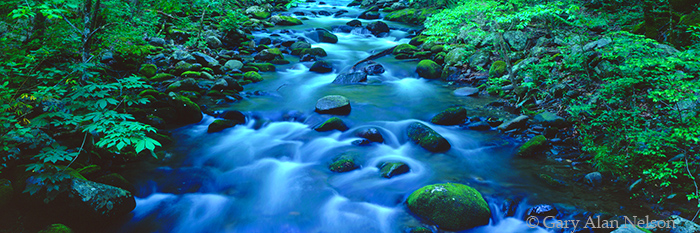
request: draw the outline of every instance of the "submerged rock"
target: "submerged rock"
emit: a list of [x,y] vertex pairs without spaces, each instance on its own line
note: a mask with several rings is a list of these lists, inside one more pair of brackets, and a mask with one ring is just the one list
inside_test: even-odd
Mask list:
[[419,145],[425,149],[431,152],[443,152],[448,150],[452,147],[447,140],[439,134],[429,127],[423,124],[418,122],[414,122],[408,126],[407,133],[410,140]]
[[449,108],[439,113],[431,119],[431,123],[441,125],[456,125],[460,124],[464,122],[467,116],[467,112],[465,108],[461,107],[456,107],[454,108]]
[[350,73],[346,73],[340,74],[336,77],[332,83],[339,84],[353,84],[357,83],[366,82],[367,80],[367,73],[363,72],[354,72]]
[[336,117],[332,117],[324,122],[320,125],[314,128],[315,131],[322,132],[331,131],[333,130],[346,131],[348,128],[345,124],[340,118]]
[[456,89],[453,93],[457,96],[474,96],[478,95],[479,91],[479,89],[478,88],[470,87],[463,87]]
[[386,33],[390,32],[390,30],[387,24],[383,22],[379,21],[375,22],[373,22],[368,24],[366,28],[374,35],[377,36],[381,34],[382,33]]
[[455,183],[446,183],[425,186],[413,192],[408,198],[406,202],[410,211],[420,217],[436,225],[441,229],[449,231],[460,231],[488,224],[491,214],[489,207],[487,203],[478,191],[466,185]]
[[321,114],[346,115],[350,114],[351,109],[350,102],[346,97],[338,95],[328,95],[318,100],[316,104],[315,111]]

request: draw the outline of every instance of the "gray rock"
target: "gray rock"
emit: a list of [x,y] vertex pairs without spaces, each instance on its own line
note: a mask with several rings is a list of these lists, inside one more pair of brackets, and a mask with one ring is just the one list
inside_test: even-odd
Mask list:
[[[667,220],[673,222],[673,229],[667,226],[665,227],[670,228],[670,233],[693,233],[700,232],[700,225],[697,224],[689,220],[676,215],[672,215]],[[660,224],[658,227],[662,227]]]
[[231,70],[239,70],[243,67],[243,63],[241,61],[235,60],[230,60],[226,62],[223,67],[224,67]]
[[566,122],[564,118],[560,117],[553,113],[548,111],[545,111],[545,112],[538,114],[534,116],[534,121],[538,123],[540,123],[545,126],[550,126],[560,128],[565,126]]
[[332,83],[339,84],[352,84],[356,83],[365,82],[367,81],[367,73],[363,72],[354,72],[350,73],[346,73],[340,74],[336,77]]
[[163,47],[166,43],[166,40],[162,38],[151,38],[149,42],[149,44],[155,46],[159,47]]
[[338,95],[328,95],[318,100],[316,104],[315,111],[321,114],[346,115],[350,114],[351,109],[350,102],[346,97]]
[[222,46],[222,43],[220,39],[214,36],[210,36],[205,39],[205,40],[209,48],[214,48],[212,49],[218,48]]
[[590,185],[594,187],[601,185],[603,180],[602,174],[599,172],[591,172],[584,177],[585,182]]
[[474,96],[478,95],[479,91],[479,89],[478,88],[470,87],[463,87],[456,89],[453,93],[457,96]]
[[74,213],[86,216],[111,217],[117,217],[127,214],[135,208],[136,204],[133,195],[129,192],[123,189],[108,185],[81,179],[72,179],[71,186],[68,195],[69,206],[75,208]]
[[206,65],[207,67],[211,67],[213,68],[217,66],[219,66],[219,62],[217,60],[210,56],[206,54],[199,52],[195,52],[191,55],[194,56],[198,63]]
[[369,24],[368,24],[366,28],[374,35],[376,36],[382,33],[388,33],[390,30],[387,24],[383,22],[379,21],[375,22],[373,22]]
[[605,47],[606,46],[611,43],[612,43],[612,40],[611,39],[606,37],[607,38],[602,38],[600,39],[586,44],[583,48],[584,51],[588,51]]
[[479,51],[469,57],[469,63],[470,67],[474,68],[479,67],[484,68],[489,61],[489,54],[485,51]]
[[510,45],[513,50],[517,51],[521,51],[525,49],[527,45],[527,36],[524,32],[520,31],[508,31],[503,34],[504,40]]
[[500,130],[503,131],[507,131],[518,128],[522,128],[527,126],[527,122],[529,118],[529,117],[525,115],[521,115],[509,121],[503,123],[497,127],[499,131]]
[[483,121],[477,121],[475,122],[471,122],[465,126],[468,128],[468,129],[481,131],[490,130],[491,128],[491,127],[487,122]]
[[193,56],[187,52],[182,50],[176,50],[172,55],[172,59],[178,61],[183,61],[189,63],[193,63],[197,62],[197,59]]

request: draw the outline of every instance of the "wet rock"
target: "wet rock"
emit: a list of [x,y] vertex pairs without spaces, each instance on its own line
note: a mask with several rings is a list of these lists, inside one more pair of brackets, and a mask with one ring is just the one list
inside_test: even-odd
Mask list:
[[339,84],[353,84],[357,83],[366,82],[367,80],[367,73],[363,72],[354,72],[350,73],[346,73],[340,74],[336,77],[332,83]]
[[400,44],[393,49],[392,54],[396,55],[401,54],[409,54],[413,53],[418,50],[417,47],[409,44]]
[[282,53],[279,49],[275,48],[270,48],[272,49],[264,49],[254,56],[255,59],[261,61],[271,61],[275,59],[284,59]]
[[559,188],[567,186],[565,185],[567,184],[563,181],[558,179],[556,179],[549,175],[545,174],[539,174],[538,177],[541,181],[553,188]]
[[309,54],[305,54],[301,56],[300,61],[301,62],[317,61],[318,60],[317,56]]
[[331,16],[332,14],[333,13],[323,10],[322,10],[318,12],[318,15],[325,16]]
[[224,76],[222,79],[226,80],[227,86],[225,89],[228,90],[243,91],[244,89],[238,82],[238,80],[237,80],[232,77],[228,76]]
[[361,21],[360,21],[356,19],[352,20],[346,23],[347,26],[356,27],[361,27],[362,25]]
[[320,60],[322,61],[317,61],[310,67],[309,71],[320,73],[328,73],[333,71],[333,67],[331,62]]
[[439,113],[431,119],[431,123],[441,125],[456,125],[460,124],[464,122],[467,116],[467,112],[465,108],[461,107],[456,107],[454,108],[449,108]]
[[225,120],[218,119],[220,120],[216,120],[209,125],[207,129],[207,133],[211,133],[223,131],[225,129],[230,128],[235,126],[240,122],[236,121],[223,119]]
[[197,123],[201,121],[203,117],[200,109],[198,105],[192,101],[187,97],[171,92],[169,95],[168,104],[173,108],[174,112],[164,112],[168,115],[157,115],[166,120],[167,123],[177,125],[185,125],[190,124]]
[[470,87],[463,87],[456,89],[453,93],[457,96],[474,96],[478,95],[479,91],[479,89],[478,88]]
[[410,169],[408,165],[402,162],[386,162],[381,164],[377,167],[380,169],[380,173],[382,177],[387,178],[391,178],[395,176],[407,173],[411,170]]
[[528,116],[522,115],[521,115],[509,121],[505,122],[498,126],[498,130],[503,131],[509,131],[513,129],[523,128],[527,126],[527,122],[529,118]]
[[259,82],[263,80],[262,76],[257,72],[255,71],[248,71],[243,75],[243,79],[252,82]]
[[600,186],[602,184],[603,178],[601,173],[599,172],[590,172],[592,173],[588,173],[584,178],[585,182],[590,185],[594,187]]
[[421,77],[428,79],[436,79],[440,78],[442,69],[442,67],[438,64],[431,60],[426,59],[419,62],[416,68],[416,73]]
[[223,45],[220,39],[214,36],[210,36],[205,39],[205,40],[209,48],[210,48],[214,49],[219,48]]
[[238,70],[242,68],[243,67],[243,63],[241,61],[235,60],[229,60],[224,64],[223,68],[227,69],[227,71]]
[[358,18],[363,19],[371,20],[375,19],[379,19],[380,17],[380,13],[377,11],[363,11],[358,17]]
[[384,73],[385,71],[384,67],[380,64],[376,63],[371,63],[364,67],[363,68],[362,70],[363,72],[368,74],[369,75],[378,75]]
[[309,43],[302,41],[296,41],[298,42],[294,42],[290,47],[289,45],[290,49],[290,50],[301,49],[307,48],[311,48],[311,45]]
[[349,26],[345,25],[336,25],[331,27],[333,32],[338,32],[351,33],[354,28],[354,27]]
[[246,121],[246,117],[242,112],[235,110],[228,110],[230,111],[225,111],[217,116],[224,119],[236,121],[240,123],[245,123]]
[[108,185],[81,179],[72,179],[69,191],[68,198],[69,205],[72,213],[84,216],[104,217],[108,218],[122,216],[132,211],[136,205],[133,195],[129,192],[123,189]]
[[309,37],[311,40],[319,42],[332,43],[337,43],[338,41],[338,37],[329,31],[325,29],[321,28],[317,28],[313,31],[305,33],[305,36]]
[[135,186],[130,182],[120,175],[116,173],[111,173],[106,175],[105,175],[95,178],[93,181],[112,186],[120,188],[128,191],[134,193],[136,190]]
[[346,115],[350,114],[351,109],[350,102],[346,97],[338,95],[328,95],[318,100],[315,107],[315,111],[321,114]]
[[559,212],[556,208],[550,205],[545,204],[541,204],[533,207],[529,209],[526,215],[528,217],[533,216],[537,217],[541,217],[556,216]]
[[379,21],[375,22],[373,22],[368,24],[366,28],[374,35],[377,36],[381,34],[382,33],[388,33],[390,30],[387,24],[383,22]]
[[565,119],[561,117],[560,117],[553,113],[548,111],[545,111],[534,116],[534,121],[543,125],[543,126],[561,128],[565,127],[566,123]]
[[275,71],[276,69],[276,67],[271,63],[250,63],[246,65],[250,66],[248,67],[253,67],[257,68],[258,71],[262,72]]
[[289,16],[275,15],[270,18],[270,22],[271,22],[277,25],[289,26],[298,25],[302,24],[302,21],[299,19]]
[[143,64],[139,70],[138,72],[146,78],[150,78],[156,75],[157,67],[153,64]]
[[371,144],[371,141],[370,141],[366,139],[358,139],[360,140],[355,140],[351,142],[352,145],[359,146],[366,146]]
[[452,147],[445,138],[429,127],[423,124],[418,122],[414,122],[408,126],[407,133],[410,140],[415,143],[427,150],[431,152],[443,152],[448,150]]
[[460,231],[488,224],[491,214],[488,204],[477,190],[465,185],[456,183],[446,183],[425,186],[415,191],[408,197],[407,202],[408,209],[413,213],[431,223],[437,225],[439,229],[450,231]]
[[361,137],[373,142],[383,143],[384,139],[382,135],[377,128],[368,128],[357,132],[356,136]]
[[331,131],[333,130],[346,131],[348,128],[344,122],[339,118],[337,117],[332,117],[324,122],[318,126],[313,129],[317,131],[322,132]]
[[470,123],[466,125],[466,128],[473,130],[482,131],[490,130],[491,129],[491,125],[484,121],[477,121],[475,122],[470,122]]
[[543,148],[547,145],[547,140],[544,135],[537,135],[529,140],[525,143],[517,150],[516,155],[520,156],[521,157],[529,157],[533,156]]
[[329,165],[329,169],[334,172],[341,173],[351,171],[359,168],[355,161],[357,155],[356,155],[352,153],[344,153],[335,158],[331,164]]
[[62,224],[52,224],[37,232],[40,233],[73,233],[74,231],[70,228]]
[[210,56],[206,54],[199,52],[195,52],[191,54],[194,56],[198,63],[205,65],[208,67],[212,67],[213,68],[219,66],[219,62],[217,60]]
[[10,203],[12,199],[14,194],[14,190],[12,186],[10,181],[6,179],[0,179],[0,209],[5,209],[5,206]]

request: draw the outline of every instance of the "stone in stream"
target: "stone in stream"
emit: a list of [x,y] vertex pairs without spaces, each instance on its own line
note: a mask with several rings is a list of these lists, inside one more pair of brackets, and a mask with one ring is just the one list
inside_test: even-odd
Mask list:
[[367,73],[363,72],[354,72],[350,73],[346,73],[340,74],[336,77],[332,83],[339,84],[353,84],[357,83],[366,82],[367,80]]
[[416,68],[416,73],[421,77],[428,79],[436,79],[440,78],[442,71],[442,67],[438,64],[431,60],[426,59],[419,62]]
[[305,54],[300,57],[300,62],[305,62],[316,61],[318,60],[317,56],[309,54]]
[[212,57],[206,54],[199,52],[195,52],[191,54],[194,56],[198,63],[205,65],[208,67],[214,68],[220,66],[218,61]]
[[302,24],[301,20],[290,16],[275,15],[270,18],[270,22],[271,22],[277,25],[290,26],[294,25],[298,25]]
[[478,121],[474,122],[471,122],[466,125],[466,128],[473,130],[482,131],[489,130],[491,129],[491,125],[484,121]]
[[378,167],[380,169],[380,173],[383,178],[391,178],[395,176],[407,173],[411,170],[410,169],[408,165],[402,162],[383,162],[385,163],[381,163]]
[[509,121],[503,123],[496,128],[501,131],[508,131],[513,129],[522,128],[526,127],[529,117],[525,115],[521,115]]
[[396,55],[401,54],[406,54],[413,53],[418,50],[417,47],[409,44],[401,44],[397,46],[392,50],[392,54]]
[[235,60],[230,60],[226,62],[222,68],[225,68],[227,72],[228,71],[238,70],[241,69],[243,67],[243,63],[241,61]]
[[537,217],[541,217],[556,216],[559,212],[556,208],[550,205],[545,204],[541,204],[533,207],[529,209],[526,215],[528,217],[533,216]]
[[387,24],[383,22],[379,21],[375,22],[373,22],[368,24],[366,27],[373,35],[378,36],[383,33],[387,33],[391,31],[390,30]]
[[314,41],[320,42],[331,43],[337,43],[338,41],[338,37],[329,31],[325,29],[321,28],[317,28],[313,31],[312,31],[304,33],[304,35]]
[[233,127],[240,123],[240,122],[232,120],[222,119],[224,120],[220,119],[216,120],[209,125],[207,131],[207,133],[211,133],[223,131],[225,129]]
[[446,183],[425,186],[413,192],[406,201],[409,211],[435,225],[442,230],[453,231],[460,231],[488,224],[491,216],[491,212],[487,203],[478,191],[466,185],[457,183]]
[[350,114],[351,109],[350,102],[346,97],[338,95],[328,95],[318,100],[315,107],[315,111],[321,114],[346,115]]
[[311,45],[308,43],[304,41],[298,41],[289,46],[290,50],[301,49],[307,48],[311,48]]
[[370,20],[375,19],[379,19],[380,17],[380,13],[377,11],[369,11],[369,10],[361,13],[357,18]]
[[368,140],[372,142],[384,143],[384,139],[382,135],[377,128],[368,128],[357,132],[356,136],[367,139]]
[[326,61],[320,60],[322,61],[317,61],[310,67],[309,71],[320,73],[327,73],[332,72],[333,68],[332,63],[328,61]]
[[340,155],[333,159],[333,162],[329,165],[329,169],[334,172],[341,173],[351,171],[356,169],[360,167],[355,162],[357,156],[355,153],[351,153],[347,152],[349,153],[344,153]]
[[456,89],[453,93],[457,96],[474,96],[478,95],[479,91],[479,89],[478,88],[470,87],[463,87]]
[[271,61],[277,59],[282,59],[284,58],[281,51],[279,49],[275,48],[272,48],[268,49],[264,49],[254,56],[255,59],[261,61]]
[[362,68],[362,70],[363,72],[368,74],[369,75],[378,75],[384,73],[385,71],[384,67],[380,64],[376,63],[371,63],[366,66]]
[[593,172],[589,173],[584,177],[585,183],[594,187],[600,186],[602,184],[603,178],[602,174],[599,172]]
[[536,153],[547,145],[547,140],[544,135],[537,135],[529,140],[517,149],[516,155],[522,157],[530,157],[535,155]]
[[346,23],[347,26],[356,27],[360,27],[362,26],[362,22],[356,19],[355,19],[353,20],[352,20]]
[[415,143],[427,150],[431,152],[442,152],[447,151],[452,147],[447,140],[435,131],[429,127],[423,124],[418,122],[414,122],[408,126],[407,133],[410,140]]
[[332,117],[313,129],[319,132],[323,132],[335,130],[344,131],[348,130],[348,128],[346,125],[340,118],[336,117]]
[[457,107],[453,108],[449,108],[439,113],[431,119],[431,123],[439,125],[457,125],[462,123],[466,120],[467,116],[467,110],[463,107]]

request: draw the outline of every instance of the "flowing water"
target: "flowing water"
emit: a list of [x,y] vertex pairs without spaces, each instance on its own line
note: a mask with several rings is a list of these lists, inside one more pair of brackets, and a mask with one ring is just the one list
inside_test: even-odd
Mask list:
[[[411,192],[425,185],[444,182],[465,183],[480,190],[490,204],[493,216],[489,225],[465,231],[502,233],[547,232],[544,228],[530,228],[521,220],[527,207],[522,201],[514,216],[507,217],[500,207],[505,197],[522,195],[533,201],[556,201],[562,193],[549,190],[532,174],[536,166],[513,157],[515,145],[495,131],[480,132],[463,129],[456,126],[439,126],[425,122],[438,112],[453,106],[480,107],[493,100],[486,97],[460,97],[452,94],[453,88],[440,81],[432,81],[420,78],[414,72],[416,61],[398,61],[389,55],[375,60],[386,68],[386,73],[369,77],[368,84],[354,85],[330,84],[337,75],[372,54],[409,41],[410,26],[390,23],[392,30],[389,36],[381,38],[350,33],[335,32],[339,39],[337,44],[311,42],[312,46],[324,48],[329,55],[322,59],[334,62],[334,72],[326,74],[308,72],[311,62],[299,63],[295,56],[284,55],[292,64],[277,66],[277,72],[262,73],[265,81],[245,86],[248,95],[244,100],[231,104],[230,109],[240,110],[248,115],[248,123],[216,133],[206,133],[207,126],[216,119],[206,114],[202,122],[176,130],[174,137],[178,143],[173,153],[185,155],[182,161],[158,168],[141,177],[133,219],[122,228],[122,232],[402,232],[407,228],[421,223],[407,212],[404,201]],[[303,37],[303,32],[311,28],[345,24],[360,14],[360,9],[345,6],[348,2],[337,1],[324,5],[307,3],[289,11],[349,10],[341,17],[328,16],[310,17],[303,25],[272,28],[264,32],[254,32],[255,38],[273,36],[283,40]],[[351,101],[352,111],[350,115],[341,117],[350,127],[349,131],[317,132],[311,128],[331,116],[313,113],[316,100],[330,94],[344,95]],[[407,125],[417,121],[423,122],[444,136],[452,144],[452,149],[444,153],[431,153],[410,142],[406,135]],[[344,173],[332,173],[327,166],[336,155],[350,151],[362,154],[359,169]],[[377,165],[387,161],[399,161],[408,164],[411,172],[388,179],[381,177]],[[368,146],[353,145],[357,132],[369,127],[378,128],[386,141],[382,144],[374,143]],[[291,29],[288,33],[279,29]]]

